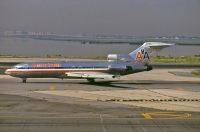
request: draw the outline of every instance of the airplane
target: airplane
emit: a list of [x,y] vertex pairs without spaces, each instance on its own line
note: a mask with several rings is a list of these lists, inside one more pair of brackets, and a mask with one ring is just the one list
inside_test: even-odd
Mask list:
[[156,52],[164,48],[171,46],[172,44],[157,42],[145,42],[143,45],[128,54],[108,54],[107,59],[107,60],[100,61],[96,60],[90,61],[64,61],[42,62],[33,62],[21,63],[14,66],[10,69],[5,70],[5,74],[15,77],[21,78],[23,83],[26,83],[28,78],[58,78],[62,79],[67,78],[80,78],[87,79],[89,82],[94,83],[96,79],[117,78],[121,76],[136,73],[138,72],[149,71],[153,69],[151,65],[149,64],[151,52]]

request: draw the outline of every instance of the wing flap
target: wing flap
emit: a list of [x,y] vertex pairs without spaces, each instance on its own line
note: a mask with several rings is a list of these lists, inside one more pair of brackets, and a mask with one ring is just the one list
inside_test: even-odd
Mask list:
[[65,73],[68,77],[81,78],[87,78],[85,79],[90,78],[95,78],[99,79],[110,78],[115,78],[115,75],[110,74],[106,73],[101,73],[97,72],[99,73],[93,72],[67,72],[69,73]]

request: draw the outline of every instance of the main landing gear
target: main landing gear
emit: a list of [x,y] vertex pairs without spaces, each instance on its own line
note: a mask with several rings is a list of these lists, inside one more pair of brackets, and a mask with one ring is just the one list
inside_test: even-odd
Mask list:
[[24,83],[26,83],[27,79],[25,78],[23,78],[22,81]]
[[87,82],[88,81],[91,83],[95,83],[95,79],[91,78],[87,78]]

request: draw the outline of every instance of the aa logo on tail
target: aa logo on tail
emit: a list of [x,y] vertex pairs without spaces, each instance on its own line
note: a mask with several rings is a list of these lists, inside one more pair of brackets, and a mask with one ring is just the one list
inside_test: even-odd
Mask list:
[[141,61],[142,59],[142,55],[140,51],[138,53],[137,51],[136,58],[134,58],[138,61]]
[[147,52],[143,49],[140,50],[142,51],[138,51],[136,54],[135,59],[137,61],[139,61],[147,59],[149,60],[149,56]]

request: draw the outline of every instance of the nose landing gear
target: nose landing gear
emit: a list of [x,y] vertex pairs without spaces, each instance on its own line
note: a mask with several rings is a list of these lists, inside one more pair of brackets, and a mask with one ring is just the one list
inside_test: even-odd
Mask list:
[[23,78],[22,81],[24,83],[26,83],[27,79],[25,78]]
[[87,78],[87,82],[88,81],[91,83],[95,83],[95,79],[91,78]]

